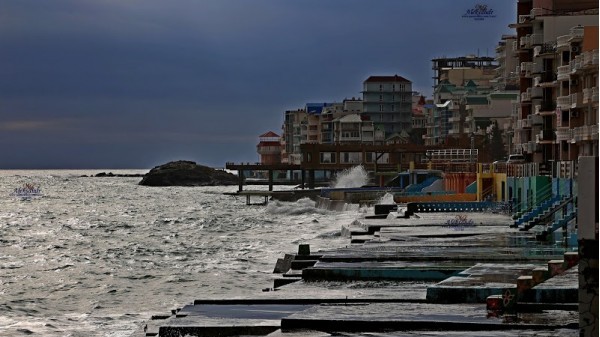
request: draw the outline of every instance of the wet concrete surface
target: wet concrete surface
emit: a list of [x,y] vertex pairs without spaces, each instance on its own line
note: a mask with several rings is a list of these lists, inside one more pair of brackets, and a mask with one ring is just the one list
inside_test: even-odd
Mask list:
[[[570,306],[546,304],[511,316],[489,317],[484,301],[489,294],[501,294],[502,289],[517,289],[516,281],[519,276],[532,274],[533,269],[546,267],[549,260],[562,259],[565,249],[535,242],[535,235],[510,228],[512,221],[508,216],[488,213],[470,213],[466,216],[473,222],[468,226],[448,226],[448,219],[456,218],[456,213],[423,213],[407,219],[390,216],[385,219],[358,219],[341,230],[350,241],[346,247],[318,252],[312,263],[287,261],[298,267],[278,276],[303,280],[274,288],[270,287],[249,295],[225,299],[219,298],[197,300],[154,326],[160,328],[160,336],[223,336],[261,335],[266,336],[492,336],[577,336],[578,313]],[[577,288],[577,268],[572,268],[565,273],[545,281],[530,290],[528,299],[535,301],[553,292]],[[543,290],[545,295],[534,295]],[[411,280],[409,276],[421,275]]]

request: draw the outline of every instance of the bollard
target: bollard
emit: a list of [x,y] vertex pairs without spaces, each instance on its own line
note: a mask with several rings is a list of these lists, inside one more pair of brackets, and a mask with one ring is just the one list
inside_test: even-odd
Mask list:
[[310,255],[310,248],[309,244],[300,244],[298,248],[298,255],[306,256]]

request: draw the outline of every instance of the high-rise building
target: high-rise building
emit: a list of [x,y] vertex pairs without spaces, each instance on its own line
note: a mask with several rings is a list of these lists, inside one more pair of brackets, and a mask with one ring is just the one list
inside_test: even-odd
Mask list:
[[517,23],[510,25],[517,31],[517,39],[513,46],[518,58],[520,101],[514,115],[515,132],[512,140],[515,152],[522,152],[528,160],[539,163],[549,171],[551,162],[575,160],[581,155],[598,155],[598,111],[597,107],[598,67],[598,2],[583,0],[557,0],[551,1],[519,0],[517,4]]
[[412,125],[412,82],[398,75],[392,76],[371,76],[363,82],[363,108],[362,115],[374,123],[376,128],[379,127],[385,131],[386,137],[395,133],[410,132]]

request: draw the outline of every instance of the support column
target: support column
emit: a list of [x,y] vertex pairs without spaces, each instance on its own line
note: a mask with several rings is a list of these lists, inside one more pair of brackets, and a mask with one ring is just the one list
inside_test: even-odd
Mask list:
[[305,189],[305,173],[306,173],[304,169],[301,169],[301,188],[304,189]]
[[315,171],[314,169],[310,169],[309,172],[308,181],[308,185],[309,189],[314,189],[315,187]]
[[269,191],[273,191],[273,177],[274,173],[273,170],[268,170],[268,177]]
[[239,171],[238,169],[239,185],[238,191],[240,191],[240,193],[243,189],[244,179],[244,171],[242,167]]
[[598,261],[599,257],[598,228],[599,219],[597,207],[599,200],[598,191],[599,175],[598,157],[580,157],[578,175],[578,215],[578,232],[579,260],[578,264],[579,276],[579,318],[580,336],[599,336],[598,311],[598,296],[599,276]]

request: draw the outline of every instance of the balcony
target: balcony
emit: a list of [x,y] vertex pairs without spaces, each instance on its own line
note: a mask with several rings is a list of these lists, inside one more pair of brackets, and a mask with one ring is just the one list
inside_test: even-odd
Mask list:
[[456,122],[460,122],[460,117],[450,117],[449,119],[448,117],[448,122],[451,123]]
[[583,55],[577,55],[570,63],[571,69],[571,73],[575,74],[576,73],[581,70],[582,70],[583,66]]
[[583,103],[590,103],[592,100],[592,88],[584,88],[582,91],[583,96],[582,101],[583,99]]
[[583,97],[582,93],[575,93],[570,95],[571,97],[571,107],[572,109],[577,108],[579,108],[583,106]]
[[533,20],[535,17],[547,15],[551,15],[554,13],[551,9],[541,8],[532,8],[530,12],[530,15]]
[[531,77],[531,73],[533,68],[533,62],[522,62],[520,65],[520,74],[526,77]]
[[536,142],[531,141],[521,144],[522,150],[524,153],[528,153],[531,154],[537,151],[538,150],[538,146]]
[[552,143],[555,139],[555,131],[550,129],[551,130],[541,130],[539,134],[536,135],[536,142],[539,143]]
[[519,129],[526,129],[531,128],[531,123],[529,119],[519,119],[518,121],[517,119],[516,128]]
[[583,39],[584,35],[584,27],[582,26],[575,26],[577,27],[572,27],[570,30],[570,41]]
[[531,99],[538,98],[542,98],[543,96],[543,89],[538,87],[535,87],[531,88],[527,88],[527,92],[528,92]]
[[595,125],[588,125],[580,127],[574,128],[573,131],[573,137],[574,141],[578,142],[581,141],[593,141],[598,140],[598,126],[597,124]]
[[539,51],[538,56],[545,56],[543,55],[553,56],[556,52],[556,43],[544,43],[544,44],[540,46],[540,50]]
[[557,79],[558,81],[562,81],[569,80],[569,79],[571,72],[571,66],[570,64],[568,65],[561,66],[557,68]]
[[573,138],[573,129],[571,129],[567,127],[558,127],[556,131],[556,140],[557,142],[564,141],[570,142]]
[[570,47],[570,41],[571,35],[563,35],[557,37],[557,48],[561,48]]
[[519,14],[518,19],[519,24],[523,24],[528,22],[532,20],[532,17],[529,15],[520,15]]
[[530,102],[531,100],[531,95],[528,88],[528,91],[521,93],[521,102]]
[[565,96],[557,97],[557,108],[561,109],[562,110],[567,110],[571,108],[571,96],[569,95],[570,96]]
[[538,125],[542,125],[543,123],[543,119],[541,116],[535,115],[528,115],[527,118],[531,126]]
[[582,54],[583,58],[583,60],[582,65],[586,67],[589,66],[591,66],[593,61],[593,55],[592,51],[587,51]]
[[555,113],[556,105],[552,102],[545,101],[540,104],[535,105],[534,110],[535,115],[531,115],[531,116],[540,115],[535,117],[554,115]]

